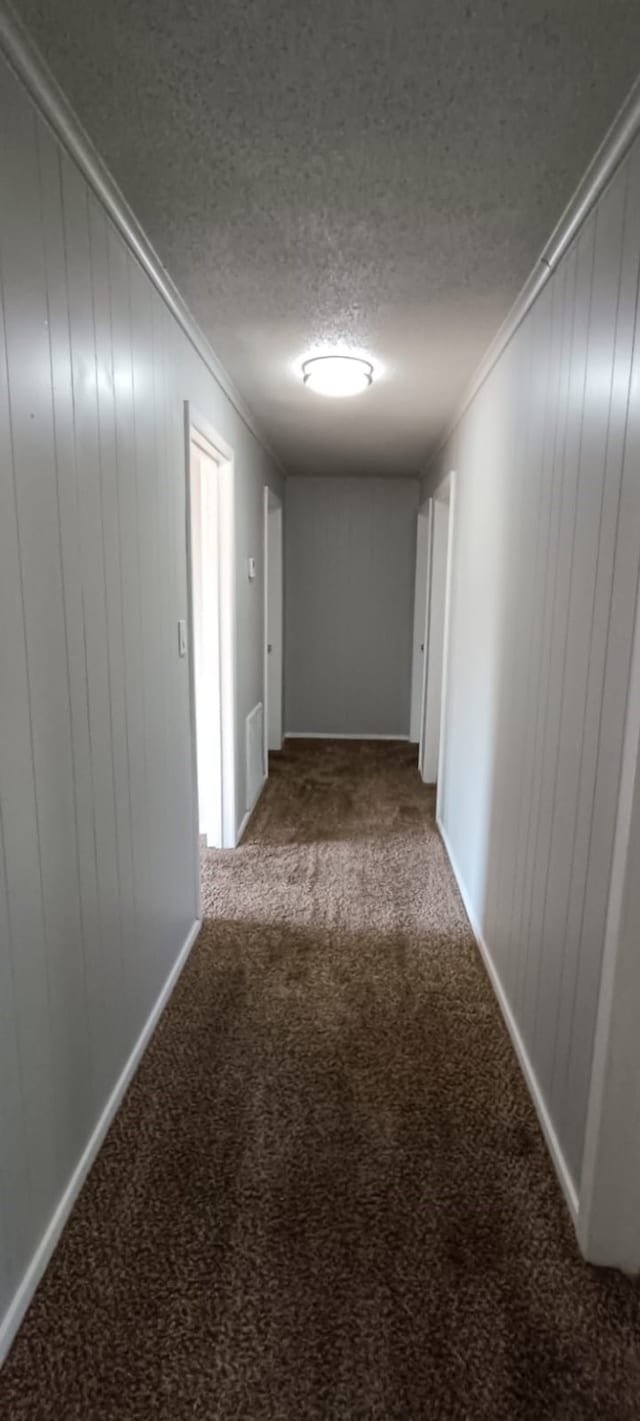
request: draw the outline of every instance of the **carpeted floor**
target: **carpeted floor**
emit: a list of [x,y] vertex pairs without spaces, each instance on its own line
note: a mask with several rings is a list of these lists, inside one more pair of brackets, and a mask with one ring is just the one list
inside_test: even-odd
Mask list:
[[206,925],[91,1175],[0,1379],[0,1414],[10,1421],[322,1421],[545,1421],[636,1421],[640,1414],[640,1286],[616,1274],[593,1271],[581,1261],[535,1119],[435,829],[432,797],[419,780],[413,752],[404,745],[293,744],[280,757],[239,852],[203,855]]

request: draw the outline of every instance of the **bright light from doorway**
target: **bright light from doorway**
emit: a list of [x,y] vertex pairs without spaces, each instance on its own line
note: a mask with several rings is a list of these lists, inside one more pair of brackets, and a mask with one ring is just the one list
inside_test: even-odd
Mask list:
[[373,378],[373,368],[372,363],[359,357],[340,355],[330,355],[311,358],[303,363],[302,369],[304,384],[316,393],[335,398],[350,397],[362,392],[371,385]]

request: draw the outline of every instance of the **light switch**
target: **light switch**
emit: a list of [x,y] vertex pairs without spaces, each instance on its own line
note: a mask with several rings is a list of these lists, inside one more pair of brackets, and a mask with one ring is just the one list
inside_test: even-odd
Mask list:
[[256,561],[255,557],[249,557],[247,567],[248,565],[248,577],[250,581],[254,580],[256,575]]
[[187,625],[186,620],[180,619],[178,622],[178,644],[179,656],[182,658],[186,656],[187,650]]

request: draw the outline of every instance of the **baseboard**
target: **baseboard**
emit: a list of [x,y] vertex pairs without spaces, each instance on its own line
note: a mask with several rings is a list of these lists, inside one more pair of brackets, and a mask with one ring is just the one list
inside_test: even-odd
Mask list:
[[579,1204],[578,1195],[540,1088],[534,1068],[514,1017],[500,978],[481,930],[441,819],[437,817],[437,825],[473,932],[534,1105],[555,1170],[574,1225],[577,1227]]
[[73,1207],[147,1046],[153,1032],[179,978],[202,924],[197,919],[193,924],[160,993],[73,1172],[43,1236],[37,1246],[17,1291],[0,1325],[0,1366],[6,1358],[23,1319],[59,1240]]
[[240,845],[242,838],[263,791],[269,775],[265,773],[255,796],[253,802],[245,814],[237,830],[236,837],[235,848]]
[[372,734],[364,733],[354,734],[350,733],[314,732],[296,732],[286,731],[284,740],[296,738],[303,739],[342,740],[377,741],[396,741],[409,742],[409,736],[405,734]]

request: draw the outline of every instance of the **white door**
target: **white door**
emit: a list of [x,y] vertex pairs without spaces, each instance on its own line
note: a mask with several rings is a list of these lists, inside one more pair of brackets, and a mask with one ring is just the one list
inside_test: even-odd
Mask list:
[[426,636],[428,548],[428,536],[429,530],[428,517],[429,505],[427,501],[419,510],[417,518],[416,564],[413,627],[413,642],[410,726],[409,739],[414,744],[419,742],[421,733]]
[[269,489],[265,489],[265,696],[266,706],[265,727],[266,751],[281,750],[283,733],[283,522],[281,500]]
[[423,781],[429,785],[437,782],[441,721],[442,689],[449,527],[449,504],[435,497],[430,505],[432,510],[428,586],[428,615],[426,647],[425,687],[420,765]]

